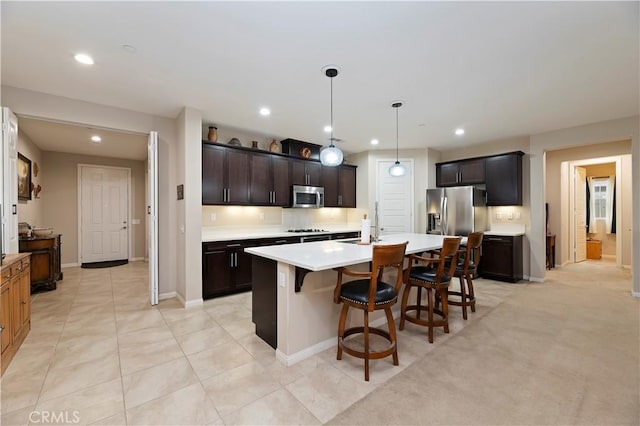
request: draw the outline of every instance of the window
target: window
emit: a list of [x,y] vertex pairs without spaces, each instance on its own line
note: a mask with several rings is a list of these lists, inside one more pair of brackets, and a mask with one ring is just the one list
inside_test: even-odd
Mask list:
[[607,199],[609,188],[608,179],[593,179],[593,186],[594,192],[593,196],[594,200],[594,211],[596,219],[606,219],[607,203]]

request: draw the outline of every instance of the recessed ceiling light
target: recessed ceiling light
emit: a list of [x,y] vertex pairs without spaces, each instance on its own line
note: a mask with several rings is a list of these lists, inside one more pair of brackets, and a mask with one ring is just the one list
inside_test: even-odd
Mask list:
[[92,141],[96,143],[102,142],[101,141],[101,137],[97,135],[93,135],[91,138]]
[[372,145],[377,145],[379,144],[379,140],[377,139],[372,139],[371,142]]
[[465,132],[465,130],[461,128],[459,128],[455,130],[455,134],[459,136],[463,135]]
[[332,130],[331,126],[328,125],[324,127],[324,132],[330,133]]
[[259,110],[260,114],[264,116],[269,116],[271,112],[269,108],[264,107]]
[[74,59],[79,62],[86,65],[93,65],[94,61],[92,57],[88,55],[79,53],[74,56]]

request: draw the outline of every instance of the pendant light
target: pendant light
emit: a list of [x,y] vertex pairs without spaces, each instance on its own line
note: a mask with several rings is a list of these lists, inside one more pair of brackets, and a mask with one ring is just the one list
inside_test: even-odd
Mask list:
[[406,167],[399,162],[398,157],[398,137],[399,131],[398,108],[403,105],[401,101],[393,102],[391,106],[396,109],[396,160],[394,164],[388,169],[390,175],[394,177],[399,177],[404,176],[407,172]]
[[325,166],[334,167],[343,163],[343,154],[341,150],[334,145],[333,128],[333,78],[338,75],[338,70],[332,66],[324,68],[325,75],[330,78],[331,95],[330,119],[330,145],[321,149],[320,156],[321,164]]

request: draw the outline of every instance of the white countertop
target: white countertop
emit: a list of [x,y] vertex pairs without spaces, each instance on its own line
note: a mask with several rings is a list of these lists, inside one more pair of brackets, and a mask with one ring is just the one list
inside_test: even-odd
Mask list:
[[202,228],[202,242],[224,241],[252,239],[291,237],[299,237],[309,235],[314,235],[329,234],[347,232],[360,232],[359,228],[353,226],[337,227],[328,228],[319,226],[318,228],[325,229],[326,232],[319,233],[317,232],[299,232],[293,233],[279,227],[263,228],[256,227],[252,228],[228,228],[222,229]]
[[[313,271],[327,270],[332,268],[357,264],[372,261],[372,245],[361,245],[343,242],[337,241],[324,241],[273,246],[246,248],[245,252],[272,260],[285,263]],[[406,250],[407,254],[421,252],[441,248],[444,236],[435,235],[409,233],[391,234],[381,236],[381,241],[373,244],[397,244],[405,241],[409,242]]]
[[524,224],[493,224],[491,230],[483,232],[485,235],[500,236],[518,236],[525,235],[526,231]]

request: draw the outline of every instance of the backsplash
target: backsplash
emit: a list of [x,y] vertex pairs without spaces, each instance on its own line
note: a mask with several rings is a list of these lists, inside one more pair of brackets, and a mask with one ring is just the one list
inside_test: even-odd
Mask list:
[[489,221],[490,227],[495,224],[520,224],[528,227],[530,223],[530,215],[529,210],[521,206],[501,206],[499,207],[489,207]]
[[253,227],[267,226],[271,227],[280,226],[285,229],[296,228],[304,228],[321,227],[330,228],[334,226],[346,226],[350,221],[356,222],[359,214],[357,209],[332,208],[312,209],[292,209],[276,207],[230,206],[202,206],[202,227],[244,226]]

